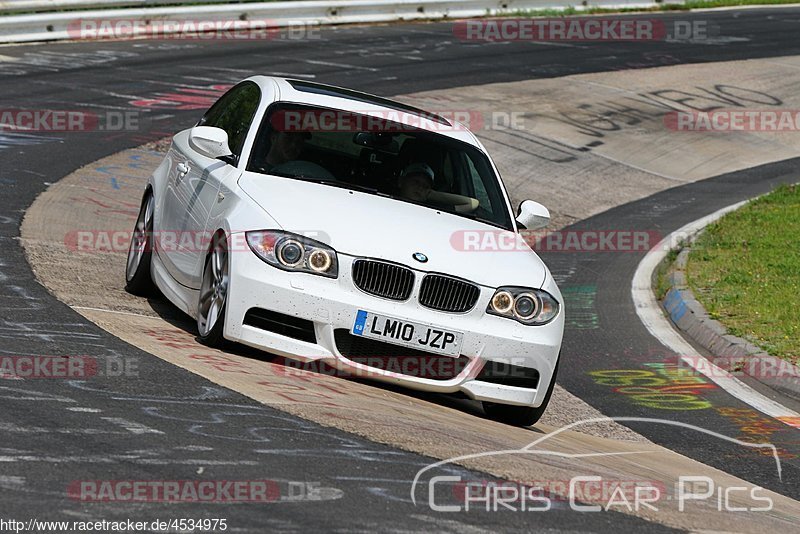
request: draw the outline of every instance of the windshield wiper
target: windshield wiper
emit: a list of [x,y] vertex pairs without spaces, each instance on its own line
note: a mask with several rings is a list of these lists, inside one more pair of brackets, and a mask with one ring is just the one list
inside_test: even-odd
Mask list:
[[279,172],[272,170],[268,170],[264,168],[261,168],[257,171],[262,173],[280,177],[289,178],[296,178],[297,176],[291,173]]
[[476,221],[494,225],[496,226],[498,223],[489,219],[484,218],[482,217],[466,215],[469,218]]
[[293,177],[295,178],[304,181],[347,189],[355,190],[368,193],[376,194],[382,196],[389,196],[381,192],[378,189],[333,179],[316,178],[306,177],[301,175]]
[[486,218],[469,214],[463,213],[454,213],[457,215],[473,220],[494,226],[502,228],[509,231],[512,231],[512,229],[506,227],[500,223]]

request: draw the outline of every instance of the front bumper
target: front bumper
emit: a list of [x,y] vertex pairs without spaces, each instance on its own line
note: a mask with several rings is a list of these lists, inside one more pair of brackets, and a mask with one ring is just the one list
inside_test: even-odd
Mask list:
[[[489,315],[484,312],[495,289],[483,287],[476,306],[468,313],[447,313],[422,307],[416,300],[423,272],[415,270],[415,287],[409,300],[401,302],[384,299],[363,292],[353,284],[350,270],[354,257],[339,253],[339,277],[334,279],[308,274],[282,271],[263,262],[247,249],[231,255],[230,280],[224,336],[228,339],[299,361],[321,360],[341,371],[425,391],[448,393],[462,392],[471,399],[525,406],[539,407],[544,399],[559,355],[564,325],[564,308],[553,321],[543,326],[525,326],[509,319]],[[334,332],[338,329],[352,330],[359,309],[395,318],[464,333],[461,354],[469,360],[465,368],[453,378],[438,379],[399,373],[368,366],[350,360],[338,350]],[[316,343],[311,343],[245,324],[245,314],[254,307],[312,321]],[[522,387],[480,380],[479,375],[487,361],[502,362],[538,371],[539,379],[537,387]]]

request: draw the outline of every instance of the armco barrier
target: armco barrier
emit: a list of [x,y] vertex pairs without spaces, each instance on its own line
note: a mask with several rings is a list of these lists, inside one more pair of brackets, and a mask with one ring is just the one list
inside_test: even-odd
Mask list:
[[220,3],[220,0],[6,0],[0,2],[0,13],[43,13],[70,10],[80,10],[131,7],[139,7],[143,8],[155,6],[208,3]]
[[[100,9],[0,16],[0,42],[13,43],[73,39],[76,35],[68,30],[80,19],[137,21],[184,20],[227,21],[268,20],[277,27],[293,24],[334,24],[384,22],[427,19],[464,18],[508,14],[521,10],[571,7],[576,4],[576,0],[334,0],[328,1],[297,0],[293,1],[112,9]],[[656,2],[637,0],[595,0],[576,7],[641,8],[656,6]],[[125,4],[128,0],[108,0],[104,2],[88,0],[56,0],[52,3],[76,6],[83,1],[86,6],[109,7]],[[28,4],[41,3],[41,0],[19,0]],[[14,2],[0,2],[0,6],[6,6]],[[669,0],[669,3],[681,3],[683,0]],[[136,4],[147,4],[147,2],[130,2]]]

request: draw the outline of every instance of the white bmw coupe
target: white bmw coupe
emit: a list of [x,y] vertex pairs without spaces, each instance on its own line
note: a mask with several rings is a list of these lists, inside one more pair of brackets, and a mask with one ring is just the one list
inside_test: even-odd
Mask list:
[[[325,363],[332,369],[432,392],[459,394],[481,401],[488,416],[514,425],[531,425],[541,417],[552,395],[565,323],[562,296],[547,267],[519,236],[519,229],[542,229],[550,219],[548,210],[530,199],[521,203],[515,217],[497,169],[474,134],[456,121],[381,97],[306,81],[256,76],[235,85],[208,110],[196,126],[175,135],[168,153],[146,186],[127,259],[126,290],[144,296],[157,288],[173,303],[196,320],[200,341],[216,347],[228,339],[300,362]],[[483,243],[516,241],[515,252],[492,252],[462,243]]]

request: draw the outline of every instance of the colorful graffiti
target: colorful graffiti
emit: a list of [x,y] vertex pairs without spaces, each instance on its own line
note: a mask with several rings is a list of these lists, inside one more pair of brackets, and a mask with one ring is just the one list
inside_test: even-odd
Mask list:
[[656,362],[643,364],[647,369],[617,370],[604,370],[592,371],[588,373],[597,384],[612,387],[614,392],[624,395],[639,406],[663,410],[696,410],[712,408],[712,403],[701,397],[704,391],[716,389],[716,385],[709,382],[703,377],[674,363]]
[[[773,435],[786,429],[784,424],[767,417],[755,410],[747,408],[715,408],[716,412],[731,421],[740,430],[740,435],[736,436],[740,441],[751,443],[771,443]],[[778,454],[784,459],[797,457],[797,455],[789,452],[782,447],[776,446]],[[772,456],[772,449],[751,449],[764,456]]]

